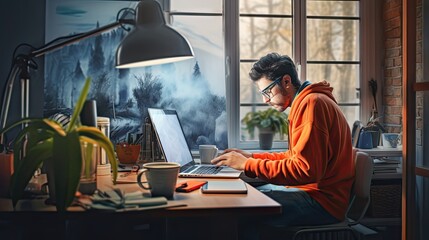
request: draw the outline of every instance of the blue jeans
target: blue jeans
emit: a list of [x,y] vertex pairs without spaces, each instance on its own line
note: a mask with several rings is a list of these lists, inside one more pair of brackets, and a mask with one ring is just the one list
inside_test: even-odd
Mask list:
[[320,204],[309,196],[306,192],[296,188],[288,188],[281,186],[270,184],[265,184],[256,188],[282,205],[282,214],[277,216],[261,217],[263,218],[243,220],[240,225],[240,238],[245,239],[259,239],[259,230],[261,226],[266,225],[278,227],[282,227],[302,225],[312,225],[331,224],[339,221],[328,213]]

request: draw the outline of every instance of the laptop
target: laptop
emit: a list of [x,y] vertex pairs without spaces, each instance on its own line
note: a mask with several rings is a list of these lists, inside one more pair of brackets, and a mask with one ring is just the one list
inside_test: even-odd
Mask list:
[[218,167],[214,165],[206,164],[197,164],[192,157],[191,151],[188,145],[180,122],[176,111],[174,110],[159,109],[153,108],[148,108],[149,115],[159,143],[162,152],[166,161],[171,162],[179,163],[181,166],[179,177],[191,177],[214,178],[238,178],[242,172],[225,166]]

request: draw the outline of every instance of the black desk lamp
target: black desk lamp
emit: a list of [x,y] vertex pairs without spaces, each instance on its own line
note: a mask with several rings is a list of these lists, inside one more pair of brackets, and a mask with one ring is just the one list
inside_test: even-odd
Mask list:
[[[33,51],[27,55],[21,55],[15,58],[4,92],[4,96],[2,104],[0,119],[1,128],[5,128],[15,78],[19,75],[21,80],[21,118],[29,118],[29,96],[30,68],[36,68],[33,59],[60,48],[107,31],[127,24],[134,25],[134,29],[129,32],[119,45],[116,54],[116,68],[125,68],[140,67],[168,63],[192,58],[194,54],[189,42],[181,35],[176,31],[167,25],[159,3],[153,0],[143,0],[138,3],[136,9],[125,9],[135,14],[135,19],[118,18],[116,22],[109,24],[88,32],[67,37],[60,37],[65,41],[55,44],[48,44],[40,48]],[[0,144],[4,143],[3,135],[0,135]]]

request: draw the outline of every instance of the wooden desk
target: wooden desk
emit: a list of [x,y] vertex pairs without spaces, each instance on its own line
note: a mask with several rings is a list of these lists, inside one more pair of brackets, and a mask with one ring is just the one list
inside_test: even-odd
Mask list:
[[[44,199],[27,201],[22,207],[24,211],[12,211],[10,199],[0,199],[0,220],[8,221],[19,226],[29,226],[33,229],[48,226],[57,226],[53,228],[61,235],[66,236],[72,235],[80,239],[82,234],[76,236],[78,232],[91,235],[91,239],[101,239],[104,235],[112,239],[112,235],[124,237],[125,232],[128,237],[139,236],[143,230],[148,230],[145,234],[150,239],[237,239],[238,220],[244,217],[281,214],[281,208],[279,204],[248,184],[248,194],[202,194],[199,190],[189,193],[175,193],[174,200],[170,200],[169,203],[183,203],[187,206],[172,208],[118,213],[110,212],[82,211],[79,207],[72,207],[69,212],[63,213],[56,212],[54,207],[44,205]],[[134,184],[117,184],[116,186],[126,192],[145,191]],[[108,177],[98,177],[98,188],[105,189],[112,187]],[[177,182],[186,181],[186,178],[179,178]],[[239,179],[232,179],[226,181],[242,181]],[[210,181],[220,181],[217,179],[210,179]],[[42,224],[35,227],[38,223]]]

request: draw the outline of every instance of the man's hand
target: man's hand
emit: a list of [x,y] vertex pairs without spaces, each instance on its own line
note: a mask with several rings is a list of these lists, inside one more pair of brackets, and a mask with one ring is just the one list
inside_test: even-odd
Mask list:
[[248,158],[252,157],[252,153],[245,151],[244,151],[240,149],[234,148],[229,148],[231,149],[226,149],[223,151],[223,155],[224,154],[231,152],[236,152],[241,154],[245,157]]
[[223,154],[213,159],[211,162],[212,163],[218,166],[228,166],[238,170],[244,170],[245,164],[248,158],[252,156],[251,153],[238,149],[226,149],[223,153]]

